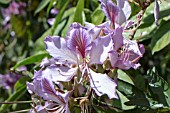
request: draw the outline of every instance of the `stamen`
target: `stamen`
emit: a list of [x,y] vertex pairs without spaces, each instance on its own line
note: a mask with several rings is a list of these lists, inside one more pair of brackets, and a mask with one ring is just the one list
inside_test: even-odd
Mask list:
[[140,56],[139,56],[133,60],[132,61],[133,63],[137,61],[138,59],[139,61]]

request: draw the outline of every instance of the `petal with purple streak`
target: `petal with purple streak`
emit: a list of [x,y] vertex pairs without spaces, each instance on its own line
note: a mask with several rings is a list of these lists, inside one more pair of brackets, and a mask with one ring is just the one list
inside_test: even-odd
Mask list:
[[70,27],[69,31],[67,35],[67,46],[70,50],[75,51],[79,54],[84,58],[85,58],[88,47],[88,44],[89,46],[91,40],[90,36],[89,36],[86,28],[82,26],[78,23],[72,23]]
[[119,12],[119,8],[110,0],[99,0],[101,3],[101,8],[105,14],[108,19],[114,24],[116,20],[116,16],[117,17]]

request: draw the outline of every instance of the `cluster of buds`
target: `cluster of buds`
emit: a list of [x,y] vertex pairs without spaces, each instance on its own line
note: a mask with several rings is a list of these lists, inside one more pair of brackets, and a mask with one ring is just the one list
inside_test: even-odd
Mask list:
[[123,32],[128,30],[124,30],[130,26],[131,26],[132,21],[127,21],[131,13],[131,8],[127,0],[117,0],[117,5],[110,0],[98,0],[101,4],[101,8],[105,14],[109,21],[108,21],[97,26],[90,23],[85,23],[85,27],[78,23],[72,23],[68,32],[66,38],[64,38],[57,36],[47,36],[45,40],[46,48],[47,52],[53,57],[49,59],[46,58],[42,61],[40,70],[36,71],[33,78],[33,82],[27,82],[27,88],[30,94],[32,94],[34,103],[32,104],[33,108],[30,112],[32,113],[36,112],[40,112],[44,113],[47,112],[66,113],[70,113],[71,108],[78,105],[82,112],[90,112],[89,109],[90,104],[93,100],[93,95],[98,96],[107,95],[109,99],[117,99],[119,98],[116,92],[117,83],[116,78],[117,76],[113,74],[113,70],[119,69],[126,70],[132,68],[137,69],[140,65],[138,62],[143,55],[145,51],[143,44],[138,44],[136,40],[131,40],[123,36]]

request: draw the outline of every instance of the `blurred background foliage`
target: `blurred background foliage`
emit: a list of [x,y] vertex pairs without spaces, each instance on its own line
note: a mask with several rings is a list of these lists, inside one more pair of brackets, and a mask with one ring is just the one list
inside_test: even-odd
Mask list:
[[[9,89],[5,89],[1,84],[0,93],[0,102],[5,102],[27,101],[21,105],[16,103],[14,104],[0,104],[0,113],[12,111],[25,110],[22,112],[27,112],[31,107],[30,102],[31,98],[26,89],[26,81],[30,81],[33,76],[33,71],[37,69],[42,59],[49,56],[45,50],[44,38],[49,35],[57,35],[65,37],[68,30],[72,22],[78,22],[82,24],[85,22],[90,22],[96,25],[98,25],[106,20],[105,14],[101,11],[99,2],[96,0],[15,0],[16,3],[22,2],[26,5],[22,9],[25,14],[17,14],[11,13],[8,20],[4,25],[5,17],[2,9],[7,9],[14,0],[0,0],[0,72],[3,77],[7,73],[17,74],[21,76],[15,84]],[[140,43],[144,44],[146,51],[143,58],[140,60],[141,66],[138,70],[131,69],[127,71],[118,70],[118,84],[117,93],[120,99],[116,100],[107,100],[105,95],[99,98],[96,97],[91,104],[97,113],[115,113],[119,112],[130,113],[169,113],[170,111],[170,61],[170,1],[166,0],[160,0],[160,11],[159,26],[155,26],[153,12],[154,6],[153,2],[149,5],[145,12],[141,23],[134,37]],[[130,19],[136,21],[137,15],[141,9],[141,8],[133,3],[131,3],[132,13]],[[20,71],[18,68],[25,65],[27,69]],[[75,108],[75,112],[79,113],[79,109]],[[0,82],[2,85],[3,78]],[[123,35],[128,38],[126,34]]]

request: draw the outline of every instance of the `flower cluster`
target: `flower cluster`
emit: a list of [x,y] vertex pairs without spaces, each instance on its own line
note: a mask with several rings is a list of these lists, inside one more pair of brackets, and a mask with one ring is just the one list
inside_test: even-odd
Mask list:
[[[9,90],[7,89],[12,89],[13,90],[15,84],[21,77],[21,75],[17,73],[9,72],[5,74],[4,75],[0,74],[0,87],[4,87],[2,88]],[[20,72],[27,70],[28,69],[24,66],[22,66],[17,69],[19,73]]]
[[2,23],[2,25],[3,25],[5,29],[7,29],[11,28],[11,24],[10,26],[9,22],[12,15],[25,15],[26,14],[25,7],[26,9],[26,4],[23,2],[16,2],[13,0],[9,5],[7,8],[1,8],[2,15],[4,19]]
[[64,38],[57,36],[47,36],[45,40],[46,48],[47,52],[53,57],[50,59],[46,58],[42,61],[41,65],[41,69],[35,72],[32,83],[27,82],[27,88],[30,94],[34,95],[34,98],[38,96],[38,100],[43,100],[45,101],[40,103],[38,102],[32,106],[35,108],[29,112],[47,112],[68,113],[70,112],[69,108],[74,107],[75,104],[78,104],[83,111],[88,109],[89,101],[92,101],[92,95],[101,96],[105,94],[107,95],[109,99],[118,98],[116,91],[117,84],[116,77],[113,73],[113,70],[120,69],[127,70],[131,68],[137,69],[140,65],[138,62],[143,55],[145,51],[143,44],[138,45],[137,41],[128,39],[123,36],[123,32],[125,32],[125,28],[129,27],[131,25],[129,21],[127,21],[131,13],[131,9],[129,4],[127,0],[117,0],[117,5],[110,0],[99,0],[101,3],[101,8],[105,14],[109,21],[96,26],[90,23],[85,23],[85,27],[78,23],[72,23],[68,32],[66,38]]

